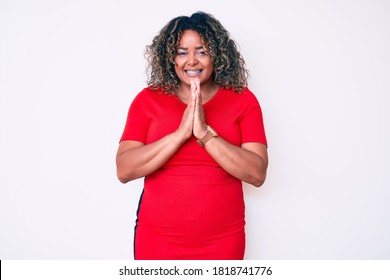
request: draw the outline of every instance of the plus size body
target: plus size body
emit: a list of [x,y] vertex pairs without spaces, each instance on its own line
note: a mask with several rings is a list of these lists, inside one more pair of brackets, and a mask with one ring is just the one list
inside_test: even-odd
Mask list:
[[[171,21],[159,34],[177,32],[177,38],[170,59],[167,53],[167,60],[172,65],[165,67],[171,71],[168,76],[174,76],[175,82],[168,85],[154,80],[136,98],[131,105],[125,129],[120,142],[116,158],[118,178],[123,184],[145,176],[145,188],[140,200],[135,231],[135,259],[243,259],[245,246],[244,215],[244,207],[241,182],[245,182],[257,187],[261,186],[265,181],[268,162],[267,147],[260,107],[254,95],[242,84],[238,86],[220,83],[217,78],[225,74],[219,72],[216,53],[211,44],[212,36],[208,37],[202,31],[203,22],[221,25],[216,19],[205,13],[199,12],[189,17],[179,17]],[[149,49],[151,65],[154,58],[151,48],[158,43],[158,35]],[[176,30],[167,30],[176,23]],[[223,213],[224,209],[231,206],[234,208]]]

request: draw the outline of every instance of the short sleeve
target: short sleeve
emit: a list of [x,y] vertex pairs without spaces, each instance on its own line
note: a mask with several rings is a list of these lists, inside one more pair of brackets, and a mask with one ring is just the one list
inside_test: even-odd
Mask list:
[[146,137],[149,124],[149,119],[147,114],[146,109],[147,96],[143,90],[135,98],[131,104],[129,109],[125,126],[120,142],[127,140],[132,140],[141,142],[146,143]]
[[241,143],[256,142],[261,143],[267,145],[267,141],[264,126],[262,111],[259,103],[255,96],[251,92],[247,92],[248,96],[247,105],[239,124],[240,124],[241,136]]

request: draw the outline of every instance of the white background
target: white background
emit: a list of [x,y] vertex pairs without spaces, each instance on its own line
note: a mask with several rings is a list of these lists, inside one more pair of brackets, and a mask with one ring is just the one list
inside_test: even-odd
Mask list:
[[142,184],[142,179],[123,185],[117,181],[115,171],[115,155],[130,103],[134,97],[146,84],[144,48],[170,18],[202,10],[213,14],[229,31],[240,47],[251,73],[250,88],[257,96],[262,106],[269,145],[270,166],[267,181],[259,190],[245,184],[247,224],[247,246],[246,259],[390,259],[390,253],[390,143],[390,28],[390,1],[339,1],[232,1],[228,0],[208,1],[100,1],[86,0],[60,1],[40,0],[28,1],[0,0],[0,259],[131,259],[134,220]]

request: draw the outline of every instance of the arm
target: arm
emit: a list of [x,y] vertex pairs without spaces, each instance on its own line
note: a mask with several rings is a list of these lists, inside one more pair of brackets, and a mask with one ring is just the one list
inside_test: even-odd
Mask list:
[[[209,140],[204,147],[217,163],[227,172],[233,176],[243,181],[253,185],[259,188],[264,182],[266,177],[266,173],[268,165],[268,159],[267,148],[265,144],[251,142],[242,144],[241,147],[236,146],[228,142],[221,137],[217,137]],[[202,103],[202,97],[200,93],[200,89],[199,80],[195,79],[195,88],[194,92],[197,99],[196,103],[194,123],[193,133],[196,138],[202,138],[205,134],[205,129],[206,125]]]
[[132,180],[143,177],[150,174],[162,166],[179,148],[186,140],[192,136],[193,123],[195,107],[195,96],[191,94],[191,99],[183,115],[181,123],[178,129],[174,133],[169,134],[155,142],[145,145],[144,143],[137,141],[122,141],[119,146],[116,157],[117,172],[117,176],[121,183],[126,183]]
[[204,146],[207,151],[226,172],[239,179],[255,186],[260,187],[265,181],[268,162],[267,148],[264,144],[258,143],[245,143],[240,147],[231,144],[222,138],[220,137],[210,139]]
[[123,183],[145,176],[153,172],[163,165],[177,150],[183,142],[182,140],[175,136],[176,132],[165,136],[156,142],[146,145],[142,142],[134,141],[124,141],[120,143],[116,157],[117,173],[118,180]]

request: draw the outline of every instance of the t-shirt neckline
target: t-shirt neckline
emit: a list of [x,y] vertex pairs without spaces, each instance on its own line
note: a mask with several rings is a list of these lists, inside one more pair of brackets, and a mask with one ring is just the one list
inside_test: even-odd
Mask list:
[[[204,102],[203,106],[207,106],[215,100],[219,94],[221,90],[221,86],[220,88],[219,86],[216,92],[212,98],[205,103]],[[185,103],[175,94],[173,94],[175,100],[176,100],[181,104],[185,106],[189,105]]]

